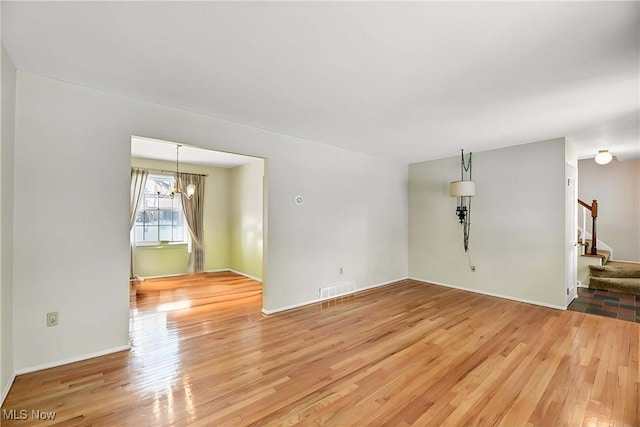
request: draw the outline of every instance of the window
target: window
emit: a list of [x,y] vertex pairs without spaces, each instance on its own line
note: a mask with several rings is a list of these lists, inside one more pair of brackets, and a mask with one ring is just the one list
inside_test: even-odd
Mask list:
[[171,175],[149,174],[145,188],[143,202],[136,217],[135,230],[136,242],[186,242],[184,220],[180,195],[171,196],[171,190],[175,184],[175,177]]

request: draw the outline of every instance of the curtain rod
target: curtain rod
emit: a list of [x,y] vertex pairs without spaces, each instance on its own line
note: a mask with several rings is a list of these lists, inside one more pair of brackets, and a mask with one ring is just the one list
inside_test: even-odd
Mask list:
[[[167,173],[176,174],[176,171],[174,171],[158,169],[145,168],[132,166],[133,168],[147,171],[153,173]],[[202,176],[206,177],[210,176],[208,174],[204,174],[187,172],[180,172],[182,173],[186,173],[188,174]]]

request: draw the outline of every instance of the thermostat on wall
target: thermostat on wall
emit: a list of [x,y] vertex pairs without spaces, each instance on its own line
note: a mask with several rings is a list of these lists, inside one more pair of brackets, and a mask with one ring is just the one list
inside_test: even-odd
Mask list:
[[302,196],[296,196],[295,199],[295,203],[298,205],[302,205],[304,202],[304,200]]

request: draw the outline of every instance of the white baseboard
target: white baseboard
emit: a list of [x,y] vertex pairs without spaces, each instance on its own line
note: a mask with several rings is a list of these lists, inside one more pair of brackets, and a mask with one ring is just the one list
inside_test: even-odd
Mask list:
[[475,293],[505,299],[531,304],[564,311],[566,310],[566,306],[560,306],[522,298],[506,295],[485,291],[457,286],[438,282],[430,280],[412,277],[409,277],[410,279],[426,283],[427,284],[432,284],[441,286]]
[[2,389],[2,393],[0,396],[0,406],[2,406],[7,395],[16,377],[16,373],[14,370],[11,375],[9,379]]
[[315,300],[311,300],[304,302],[300,303],[275,309],[269,310],[265,308],[262,308],[261,312],[265,315],[269,315],[281,312],[286,311],[305,306],[314,304],[323,301],[319,299],[313,299]]
[[389,285],[405,280],[409,279],[410,278],[405,276],[401,278],[381,283],[368,286],[362,288],[356,289],[356,293],[372,289]]
[[[304,302],[292,305],[270,310],[263,308],[261,310],[264,315],[269,315],[313,304],[328,300],[322,300],[318,298],[318,299],[311,300]],[[379,287],[385,286],[396,283],[400,281],[408,279],[408,277],[401,278],[385,282],[368,286],[362,288],[358,288],[353,292],[347,295],[353,295],[363,291]]]
[[15,371],[15,375],[21,375],[68,364],[90,359],[106,355],[123,351],[127,351],[131,349],[131,345],[126,345],[124,346],[116,347],[92,353],[77,356],[30,367],[19,369]]
[[262,279],[258,278],[242,272],[231,269],[227,269],[223,271],[229,271],[234,273],[248,278],[259,282],[262,283],[263,281]]
[[[155,276],[137,276],[137,277],[142,280],[139,281],[143,281],[147,279],[154,279],[165,278],[174,277],[187,276],[191,274],[187,272],[183,272],[185,273],[179,273],[163,275]],[[207,270],[204,272],[220,272],[231,271],[227,268],[224,268],[220,269]]]
[[[257,281],[262,282],[262,279],[257,278],[242,272],[234,270],[230,268],[222,268],[218,269],[214,269],[203,271],[206,273],[228,272],[232,272],[246,277]],[[175,273],[177,274],[172,274],[157,276],[138,276],[141,282],[147,279],[152,279],[174,277],[187,276],[191,273]]]
[[225,272],[232,271],[228,268],[218,268],[220,269],[215,269],[207,270],[204,272],[210,273]]
[[634,264],[640,264],[640,262],[634,261],[628,261],[615,259],[611,259],[608,261],[618,262]]
[[[174,274],[171,274],[155,276],[136,276],[138,279],[138,281],[143,281],[147,279],[155,279],[173,277],[185,276],[189,273],[178,273]],[[135,278],[131,280],[135,281]]]

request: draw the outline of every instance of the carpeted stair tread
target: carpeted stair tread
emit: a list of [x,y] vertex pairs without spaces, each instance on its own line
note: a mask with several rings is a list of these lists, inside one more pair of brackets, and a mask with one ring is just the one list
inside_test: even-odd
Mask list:
[[597,249],[597,253],[603,258],[603,263],[607,263],[610,260],[611,256],[611,252],[607,250],[603,249]]
[[631,294],[640,295],[640,278],[627,278],[595,277],[591,276],[589,284],[589,288],[604,289],[611,290]]
[[625,267],[614,265],[605,265],[601,266],[597,265],[589,265],[590,273],[592,277],[626,278],[640,278],[640,265],[634,268],[632,267]]
[[[603,260],[603,264],[605,264],[610,260],[611,256],[611,251],[604,249],[600,248],[598,249],[597,250],[597,256],[600,256]],[[585,252],[586,255],[590,255],[591,247],[591,242],[593,242],[589,239],[586,239],[585,242],[586,243]]]

